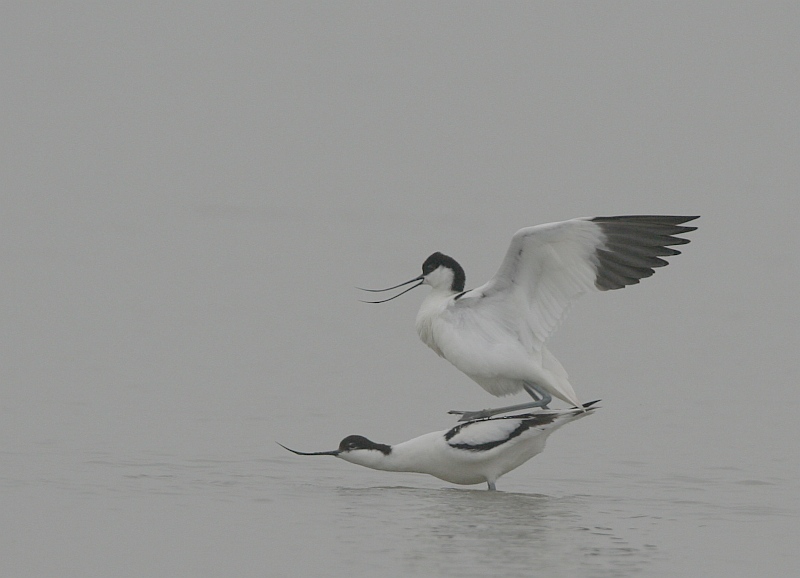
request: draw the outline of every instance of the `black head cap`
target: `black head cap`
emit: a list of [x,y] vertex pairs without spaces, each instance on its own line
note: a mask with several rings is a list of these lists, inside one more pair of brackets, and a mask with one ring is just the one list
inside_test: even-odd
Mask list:
[[385,456],[391,453],[391,447],[388,445],[376,443],[360,435],[349,435],[340,442],[338,452],[344,452],[361,449],[369,449],[381,451]]
[[452,258],[440,252],[435,252],[426,259],[422,266],[422,270],[423,276],[435,271],[439,266],[443,266],[453,271],[454,278],[451,289],[456,292],[460,292],[464,290],[465,282],[465,272],[458,262]]

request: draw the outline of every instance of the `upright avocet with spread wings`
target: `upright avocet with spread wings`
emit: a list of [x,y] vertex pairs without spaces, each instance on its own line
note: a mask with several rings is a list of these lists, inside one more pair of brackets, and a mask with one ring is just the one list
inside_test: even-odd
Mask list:
[[423,302],[416,318],[416,329],[422,341],[496,397],[525,391],[536,401],[530,403],[476,412],[450,412],[461,414],[464,421],[514,410],[547,406],[553,396],[580,408],[580,403],[563,367],[544,345],[564,317],[573,301],[588,291],[619,289],[652,275],[655,268],[669,264],[660,257],[681,254],[670,246],[688,243],[688,239],[674,236],[697,229],[683,224],[699,217],[692,216],[636,216],[588,217],[524,228],[516,232],[500,268],[493,278],[479,288],[464,291],[465,271],[453,258],[438,252],[431,255],[423,262],[422,275],[401,284],[374,292],[386,291],[416,282],[412,287],[391,298],[370,303],[387,302],[422,284],[430,285],[433,289]]

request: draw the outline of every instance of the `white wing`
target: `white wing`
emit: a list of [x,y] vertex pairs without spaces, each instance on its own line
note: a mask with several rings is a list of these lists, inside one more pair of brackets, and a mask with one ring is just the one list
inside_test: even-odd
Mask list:
[[551,411],[545,410],[534,413],[514,416],[508,416],[468,422],[455,426],[445,433],[445,440],[453,448],[473,451],[477,452],[486,451],[513,441],[523,435],[528,438],[556,429],[566,423],[587,415],[595,410],[596,401],[584,405],[586,411],[579,409]]
[[[673,235],[693,231],[697,227],[679,226],[698,217],[672,216],[621,216],[609,217],[580,218],[521,229],[515,234],[500,268],[494,277],[483,286],[467,292],[454,305],[469,307],[476,312],[485,307],[487,314],[506,319],[516,317],[524,326],[529,348],[534,352],[541,353],[545,342],[565,316],[571,303],[587,291],[617,289],[636,283],[654,273],[654,268],[669,264],[660,257],[680,254],[668,246],[684,244],[689,240]],[[520,320],[519,312],[525,312]]]
[[[503,444],[516,437],[529,428],[524,419],[504,417],[481,421],[473,421],[458,425],[448,431],[445,435],[445,439],[450,446],[459,449],[465,449],[473,451],[485,451]],[[544,423],[550,423],[551,418]]]

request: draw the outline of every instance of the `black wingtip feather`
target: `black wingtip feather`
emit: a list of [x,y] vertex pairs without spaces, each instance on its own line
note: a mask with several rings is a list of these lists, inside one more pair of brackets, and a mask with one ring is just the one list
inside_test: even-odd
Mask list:
[[620,216],[594,217],[591,220],[595,222],[607,222],[620,221],[659,224],[667,224],[678,225],[698,219],[701,216],[685,216],[663,215],[624,215]]
[[654,267],[664,267],[668,262],[658,257],[678,255],[680,251],[668,247],[690,243],[689,239],[675,236],[696,230],[697,227],[681,225],[700,217],[696,216],[687,216],[629,215],[631,216],[597,217],[590,220],[599,226],[604,238],[604,243],[596,249],[597,267],[595,286],[601,290],[612,290],[638,283],[640,279],[654,275]]

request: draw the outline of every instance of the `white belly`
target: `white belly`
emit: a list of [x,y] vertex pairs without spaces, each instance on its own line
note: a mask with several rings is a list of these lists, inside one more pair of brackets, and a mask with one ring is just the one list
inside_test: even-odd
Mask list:
[[452,303],[452,296],[442,296],[432,293],[423,303],[417,315],[416,326],[420,339],[439,355],[447,360],[494,396],[505,396],[521,392],[525,382],[539,385],[556,397],[573,404],[579,403],[565,373],[559,362],[543,347],[538,351],[530,349],[523,332],[513,319],[504,324],[498,324],[496,319],[486,322],[470,313],[457,312],[447,306]]

